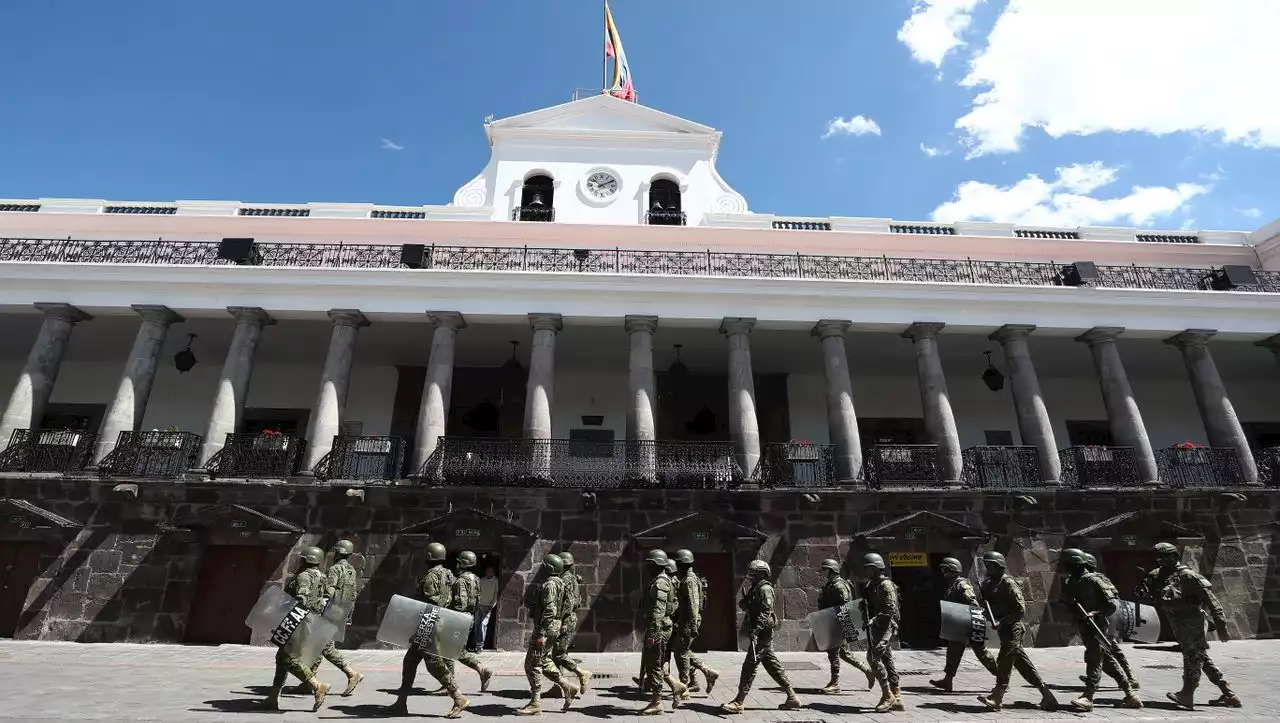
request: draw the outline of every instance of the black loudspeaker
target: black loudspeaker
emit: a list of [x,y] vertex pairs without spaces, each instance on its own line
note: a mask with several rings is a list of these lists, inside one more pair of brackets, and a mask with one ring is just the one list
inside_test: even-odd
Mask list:
[[1215,269],[1209,275],[1210,286],[1215,290],[1230,290],[1241,287],[1257,286],[1259,282],[1252,268],[1246,265],[1227,265],[1219,269]]
[[1095,262],[1081,261],[1062,267],[1062,284],[1069,286],[1090,286],[1100,278]]
[[262,259],[253,238],[223,238],[220,243],[217,256],[217,260],[227,260],[239,265],[259,265]]
[[402,247],[400,263],[403,266],[414,269],[423,269],[427,264],[427,257],[426,246],[422,244],[404,244]]

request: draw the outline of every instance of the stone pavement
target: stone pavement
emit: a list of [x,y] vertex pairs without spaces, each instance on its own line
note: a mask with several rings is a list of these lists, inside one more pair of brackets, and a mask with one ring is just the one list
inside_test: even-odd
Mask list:
[[[319,714],[309,713],[309,697],[285,696],[283,714],[262,712],[259,706],[273,675],[273,650],[262,647],[228,646],[212,647],[0,641],[0,720],[47,721],[143,720],[173,722],[203,721],[306,720],[394,719],[380,715],[380,708],[392,700],[391,690],[398,686],[401,655],[398,651],[348,650],[348,658],[368,676],[352,698],[331,697]],[[953,694],[933,692],[927,681],[942,668],[942,654],[934,651],[902,651],[896,654],[907,712],[878,716],[870,711],[879,695],[860,688],[866,678],[846,667],[843,679],[847,692],[833,697],[816,692],[827,678],[825,655],[818,653],[780,653],[806,706],[800,711],[778,711],[781,693],[761,670],[743,716],[722,716],[717,705],[734,697],[742,653],[710,653],[701,657],[724,674],[711,697],[701,694],[665,718],[672,723],[700,723],[737,718],[742,723],[828,723],[863,715],[894,721],[1040,720],[1280,721],[1280,687],[1274,683],[1280,664],[1280,641],[1235,641],[1214,645],[1211,652],[1245,703],[1243,710],[1223,710],[1202,706],[1192,712],[1178,710],[1164,699],[1164,692],[1180,687],[1181,657],[1166,646],[1126,646],[1142,685],[1143,710],[1114,709],[1118,690],[1103,688],[1094,714],[1044,713],[1031,706],[1039,697],[1016,678],[1003,713],[986,713],[974,697],[988,690],[992,680],[967,653]],[[559,701],[549,700],[540,719],[552,723],[585,723],[612,718],[631,718],[643,703],[629,680],[639,666],[639,654],[579,654],[588,668],[602,676],[568,715],[559,712]],[[489,693],[479,694],[476,674],[459,665],[459,682],[473,703],[464,721],[509,716],[528,699],[521,654],[497,653],[484,656],[498,674]],[[1031,656],[1064,702],[1081,689],[1082,647],[1029,649]],[[410,719],[438,718],[448,709],[448,699],[421,695],[409,698]],[[342,673],[325,663],[320,676],[341,690]],[[1203,703],[1218,694],[1205,680],[1196,698]],[[429,686],[434,682],[420,669],[418,685]]]

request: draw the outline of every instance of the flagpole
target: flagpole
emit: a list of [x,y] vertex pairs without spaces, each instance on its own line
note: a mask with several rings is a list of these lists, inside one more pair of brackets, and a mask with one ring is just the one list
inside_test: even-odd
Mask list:
[[[607,92],[607,69],[608,59],[607,55],[602,48],[602,94]],[[605,31],[606,41],[608,43],[608,9],[607,0],[602,0],[602,19]]]

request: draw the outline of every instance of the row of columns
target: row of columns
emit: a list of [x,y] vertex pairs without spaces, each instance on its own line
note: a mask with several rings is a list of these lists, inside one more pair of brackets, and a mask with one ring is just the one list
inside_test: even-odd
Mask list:
[[[68,303],[37,303],[45,319],[0,421],[0,441],[7,443],[14,430],[35,427],[43,417],[74,326],[93,317]],[[121,377],[103,420],[93,461],[96,465],[112,450],[120,433],[140,428],[169,327],[184,318],[164,306],[138,305],[131,308],[143,319]],[[220,376],[198,463],[201,468],[223,447],[226,434],[240,429],[256,351],[265,328],[276,322],[264,309],[253,307],[228,307],[237,325]],[[1257,466],[1207,345],[1215,331],[1192,329],[1165,340],[1181,351],[1210,446],[1234,448],[1247,483],[1257,482]],[[1009,374],[1017,422],[1023,444],[1036,447],[1042,480],[1056,483],[1061,473],[1057,445],[1027,343],[1036,326],[1008,324],[988,336],[1001,344]],[[1143,482],[1159,479],[1154,453],[1115,343],[1124,328],[1097,327],[1076,338],[1090,349],[1113,438],[1119,445],[1134,448]],[[330,451],[344,414],[358,330],[370,324],[359,310],[336,309],[329,312],[333,327],[320,385],[309,424],[304,469],[309,471]],[[939,453],[942,481],[959,481],[963,466],[958,432],[936,341],[943,322],[916,322],[901,334],[914,345],[925,426]],[[828,425],[841,479],[857,478],[863,463],[844,338],[850,320],[820,320],[813,329],[823,355]],[[425,463],[446,431],[458,332],[467,326],[459,312],[428,312],[427,318],[435,329],[421,401],[412,458],[415,471]],[[724,318],[720,327],[728,346],[729,427],[739,465],[748,473],[761,457],[750,347],[755,318]],[[623,322],[630,342],[627,438],[642,441],[656,440],[656,387],[652,345],[659,318],[652,316],[627,316]],[[556,334],[564,327],[560,314],[540,313],[528,315],[533,334],[523,431],[528,439],[551,439]],[[1280,334],[1257,343],[1272,350],[1280,362]]]

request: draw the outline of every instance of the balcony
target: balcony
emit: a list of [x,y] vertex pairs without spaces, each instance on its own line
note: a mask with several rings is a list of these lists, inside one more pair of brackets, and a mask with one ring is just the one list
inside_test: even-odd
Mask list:
[[1280,447],[1267,447],[1253,450],[1259,474],[1259,483],[1268,487],[1280,487]]
[[206,466],[209,478],[250,478],[283,479],[297,474],[306,441],[294,435],[274,433],[264,434],[229,433],[226,437],[225,446],[211,458]]
[[966,487],[984,489],[1016,489],[1047,486],[1041,479],[1037,448],[1030,446],[974,446],[963,451],[964,481]]
[[1233,448],[1186,446],[1176,446],[1154,450],[1162,486],[1181,489],[1238,487],[1245,486],[1244,477]]
[[738,486],[744,479],[735,461],[733,444],[729,442],[637,441],[590,442],[562,439],[544,440],[443,437],[416,477],[425,483],[446,486],[604,488],[723,489]]
[[336,480],[365,481],[392,481],[400,478],[407,441],[399,437],[369,436],[335,436],[331,450],[318,462],[312,470],[317,478],[323,481]]
[[99,463],[99,472],[104,476],[130,477],[160,479],[180,479],[196,464],[202,437],[193,433],[162,431],[144,432],[121,432],[115,448]]
[[83,470],[89,461],[97,438],[97,434],[67,429],[15,429],[8,445],[0,454],[0,472],[24,472],[65,473]]
[[1136,463],[1135,449],[1128,447],[1090,446],[1077,446],[1060,450],[1059,455],[1062,468],[1062,485],[1084,489],[1099,488],[1136,488],[1142,486]]
[[646,225],[682,226],[686,226],[686,213],[676,210],[651,210],[646,212],[645,221]]
[[943,488],[950,485],[939,481],[939,453],[937,445],[876,445],[869,449],[864,462],[864,469],[869,489],[873,491],[900,488]]
[[761,459],[752,476],[752,481],[764,488],[790,488],[831,487],[840,484],[837,474],[833,445],[816,445],[805,442],[772,443],[765,447]]
[[541,222],[553,222],[555,219],[555,212],[553,207],[541,206],[522,206],[513,209],[512,216],[512,221]]

